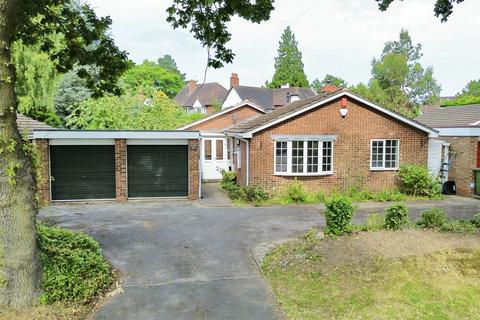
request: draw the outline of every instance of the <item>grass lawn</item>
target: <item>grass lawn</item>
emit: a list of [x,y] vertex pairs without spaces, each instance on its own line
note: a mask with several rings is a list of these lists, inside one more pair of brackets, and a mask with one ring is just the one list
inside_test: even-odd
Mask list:
[[281,245],[268,254],[261,265],[267,279],[289,319],[480,319],[480,237],[417,230],[394,232],[382,231],[356,234],[335,239],[327,238],[321,241],[312,232],[294,241]]

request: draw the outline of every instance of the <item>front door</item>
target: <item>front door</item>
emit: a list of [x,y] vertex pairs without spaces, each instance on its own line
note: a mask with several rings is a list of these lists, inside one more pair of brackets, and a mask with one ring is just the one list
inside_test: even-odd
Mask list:
[[202,139],[202,176],[203,180],[218,180],[222,178],[221,172],[224,170],[230,170],[232,166],[231,159],[231,150],[230,139],[226,138],[209,138],[211,137]]

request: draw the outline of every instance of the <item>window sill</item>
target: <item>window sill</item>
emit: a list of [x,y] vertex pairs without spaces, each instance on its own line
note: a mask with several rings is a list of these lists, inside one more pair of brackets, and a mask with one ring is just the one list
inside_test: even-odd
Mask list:
[[272,175],[276,176],[280,176],[301,177],[320,176],[326,176],[333,175],[333,172],[326,172],[322,173],[275,173]]

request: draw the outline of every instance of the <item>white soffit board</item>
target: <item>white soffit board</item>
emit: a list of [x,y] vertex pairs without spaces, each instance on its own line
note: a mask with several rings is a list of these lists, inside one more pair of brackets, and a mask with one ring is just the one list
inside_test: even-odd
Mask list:
[[161,139],[129,139],[126,141],[127,145],[188,145],[188,140],[183,140],[173,139],[169,140]]
[[52,139],[49,141],[49,145],[115,145],[115,140],[113,139],[94,139],[96,140],[90,139]]
[[480,128],[437,128],[435,129],[439,131],[439,136],[480,136]]
[[88,140],[109,139],[170,139],[174,140],[191,139],[199,139],[200,135],[198,131],[119,131],[113,130],[109,131],[95,130],[34,130],[33,135],[34,139],[84,139]]

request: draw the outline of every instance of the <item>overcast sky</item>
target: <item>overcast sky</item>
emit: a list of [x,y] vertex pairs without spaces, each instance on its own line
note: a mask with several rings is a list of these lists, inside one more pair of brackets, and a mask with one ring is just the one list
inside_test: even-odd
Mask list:
[[[230,72],[239,73],[240,83],[244,85],[260,86],[273,76],[273,66],[279,39],[284,28],[290,24],[299,44],[309,82],[328,73],[342,77],[350,84],[369,81],[372,58],[379,55],[386,41],[397,39],[401,28],[408,29],[414,41],[423,45],[422,64],[434,66],[434,74],[442,87],[442,95],[453,95],[462,89],[468,81],[480,78],[480,0],[468,0],[457,6],[448,22],[442,23],[433,16],[433,0],[396,1],[387,12],[379,12],[375,0],[276,0],[270,21],[257,25],[236,17],[229,25],[233,40],[228,44],[236,54],[234,62],[219,70],[209,69],[206,81],[216,81],[228,88]],[[186,30],[174,29],[167,23],[165,10],[171,2],[159,0],[89,0],[99,16],[109,15],[113,20],[112,32],[118,46],[129,53],[129,58],[139,63],[146,59],[154,60],[165,54],[171,54],[182,72],[186,73],[188,79],[202,80],[206,62],[206,52]]]

